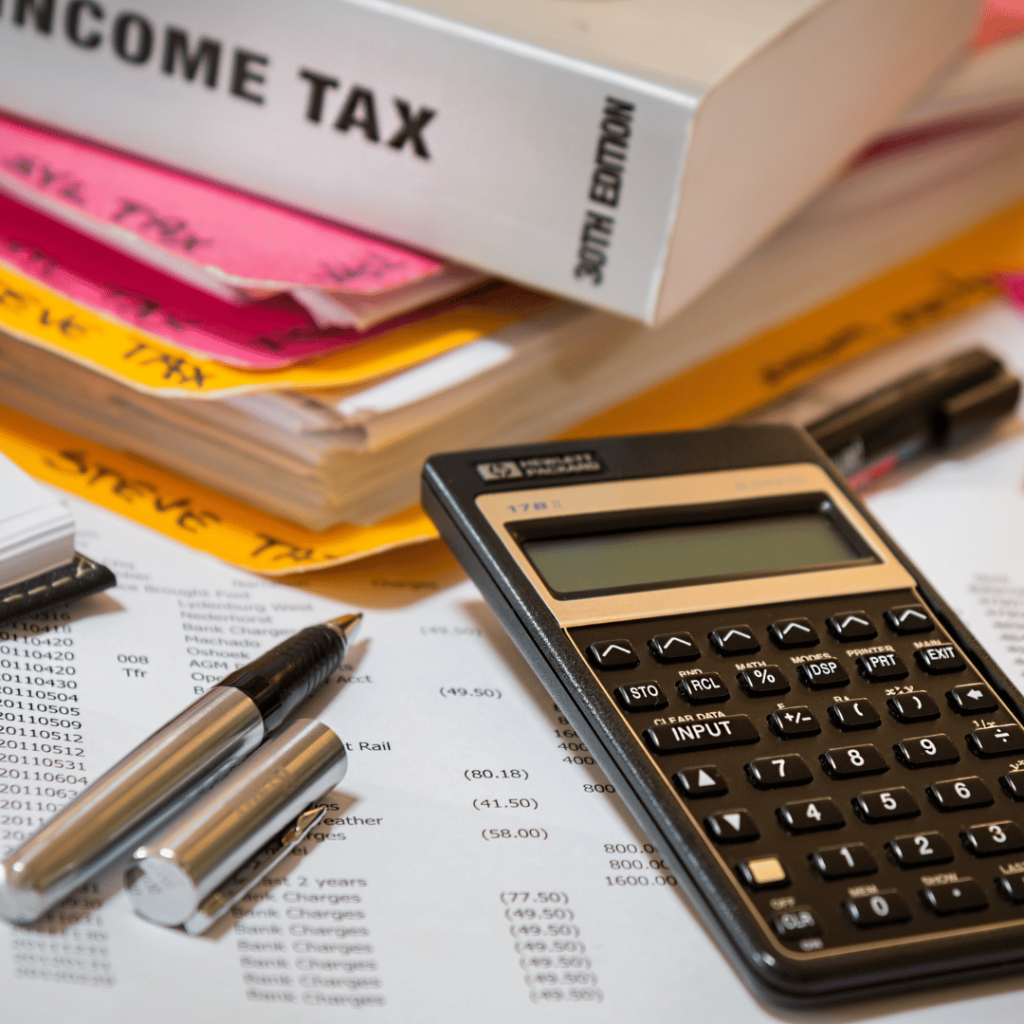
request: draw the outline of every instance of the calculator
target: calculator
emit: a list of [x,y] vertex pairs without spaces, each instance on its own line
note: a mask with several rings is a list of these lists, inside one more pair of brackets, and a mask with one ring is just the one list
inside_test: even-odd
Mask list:
[[1019,971],[1024,965],[1024,736],[1021,695],[846,485],[824,453],[797,428],[765,426],[544,444],[437,455],[424,465],[422,504],[556,703],[624,800],[750,988],[772,1002],[801,1007]]

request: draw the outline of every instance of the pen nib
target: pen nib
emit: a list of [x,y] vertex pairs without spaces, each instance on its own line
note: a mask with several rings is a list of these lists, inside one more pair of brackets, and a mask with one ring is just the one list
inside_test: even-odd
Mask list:
[[349,615],[342,616],[324,623],[325,626],[337,634],[345,643],[347,648],[357,634],[363,616],[361,612]]

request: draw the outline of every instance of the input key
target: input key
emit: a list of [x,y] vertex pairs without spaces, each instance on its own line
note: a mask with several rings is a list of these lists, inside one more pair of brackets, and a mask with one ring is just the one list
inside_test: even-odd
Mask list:
[[663,755],[681,753],[692,750],[738,745],[756,742],[759,738],[759,733],[749,717],[745,715],[731,716],[649,728],[643,734],[645,742],[655,753]]

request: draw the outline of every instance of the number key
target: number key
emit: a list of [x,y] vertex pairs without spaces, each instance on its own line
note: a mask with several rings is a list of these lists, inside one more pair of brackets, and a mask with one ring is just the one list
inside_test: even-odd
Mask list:
[[820,758],[824,768],[833,778],[843,778],[883,772],[888,770],[888,766],[876,747],[870,744],[865,744],[855,747],[833,748],[822,754]]
[[777,811],[778,819],[788,831],[796,833],[807,832],[842,827],[845,823],[845,819],[841,811],[831,799],[827,798],[790,802],[783,805]]
[[958,779],[936,782],[925,791],[935,806],[942,811],[950,811],[987,806],[994,802],[992,793],[979,777],[967,777]]
[[961,835],[964,845],[968,851],[976,856],[985,857],[1024,850],[1024,833],[1018,825],[1010,820],[967,827]]
[[899,760],[908,767],[919,768],[940,764],[954,763],[960,760],[960,755],[949,737],[943,734],[936,734],[931,736],[908,738],[903,740],[895,746],[894,750]]
[[921,833],[898,836],[889,843],[889,849],[896,863],[901,867],[915,867],[923,865],[948,862],[953,859],[954,854],[949,845],[938,832],[925,832]]
[[909,790],[904,787],[896,787],[891,789],[866,792],[859,794],[853,801],[854,809],[865,822],[872,823],[914,817],[920,814],[920,809]]
[[788,754],[773,758],[767,757],[755,759],[744,767],[752,784],[760,788],[769,788],[801,784],[811,781],[813,775],[800,754]]
[[871,874],[878,870],[877,862],[866,846],[861,843],[851,843],[846,845],[821,848],[814,851],[810,858],[812,867],[823,879],[828,880]]
[[906,922],[911,919],[911,912],[903,898],[894,890],[885,890],[870,896],[862,896],[847,900],[844,904],[844,911],[855,926],[862,928]]

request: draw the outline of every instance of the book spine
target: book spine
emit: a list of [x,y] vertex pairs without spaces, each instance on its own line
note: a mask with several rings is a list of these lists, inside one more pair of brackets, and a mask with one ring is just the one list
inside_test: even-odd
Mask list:
[[[10,112],[326,216],[386,234],[532,286],[639,319],[652,317],[667,237],[672,227],[690,120],[699,97],[382,0],[248,0],[134,0],[129,7],[105,0],[0,0],[0,106]],[[75,180],[75,169],[38,167],[33,171],[66,188]]]

